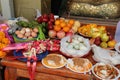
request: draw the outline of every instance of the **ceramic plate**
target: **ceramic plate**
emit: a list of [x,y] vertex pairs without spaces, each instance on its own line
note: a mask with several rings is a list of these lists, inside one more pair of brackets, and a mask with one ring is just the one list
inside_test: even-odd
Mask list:
[[65,57],[59,54],[50,54],[48,55],[44,58],[42,59],[42,63],[45,67],[50,68],[60,68],[65,66],[67,61]]

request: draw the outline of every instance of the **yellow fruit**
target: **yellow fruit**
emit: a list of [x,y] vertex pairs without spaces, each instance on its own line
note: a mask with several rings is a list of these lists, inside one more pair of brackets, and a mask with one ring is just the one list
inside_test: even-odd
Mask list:
[[101,42],[100,45],[100,47],[105,48],[109,47],[108,46],[106,42]]
[[108,47],[113,48],[114,48],[114,47],[116,43],[116,41],[114,40],[112,40],[108,42]]
[[5,52],[1,51],[0,52],[0,58],[2,58],[7,54]]

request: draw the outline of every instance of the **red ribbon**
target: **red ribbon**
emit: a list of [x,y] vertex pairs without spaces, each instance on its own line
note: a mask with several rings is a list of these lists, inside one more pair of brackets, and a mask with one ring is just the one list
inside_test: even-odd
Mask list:
[[[33,57],[28,58],[27,65],[30,77],[30,80],[34,80],[35,76],[36,65],[37,61],[37,57],[35,56],[31,56]],[[30,62],[30,60],[33,60],[33,62]]]

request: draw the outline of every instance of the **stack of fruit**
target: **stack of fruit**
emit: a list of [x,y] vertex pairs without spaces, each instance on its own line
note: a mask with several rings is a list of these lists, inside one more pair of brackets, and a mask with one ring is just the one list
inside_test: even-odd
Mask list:
[[80,22],[78,21],[72,20],[74,19],[70,19],[58,18],[60,19],[56,19],[54,24],[56,25],[54,25],[52,30],[49,30],[49,37],[51,38],[53,38],[57,37],[58,39],[62,39],[64,37],[68,34],[72,34],[73,31],[73,33],[77,32],[77,28],[80,26]]
[[10,44],[10,42],[8,38],[6,38],[5,33],[1,31],[0,32],[0,58],[4,57],[6,54],[4,51],[2,51],[3,48],[9,44]]
[[[84,25],[78,28],[78,33],[79,33],[92,38],[92,42],[97,45],[102,47],[103,48],[109,48],[107,47],[111,48],[115,48],[114,47],[116,43],[116,42],[113,38],[109,32],[108,31],[107,33],[106,26],[102,26],[95,24],[86,24],[88,25]],[[94,43],[93,41],[94,39]]]
[[101,35],[101,36],[95,38],[94,43],[95,44],[103,48],[114,48],[116,43],[116,42],[112,37],[110,34],[111,33],[104,33],[102,34]]
[[53,29],[53,24],[55,20],[54,16],[55,15],[51,13],[48,15],[49,14],[44,14],[40,16],[37,18],[37,21],[40,25],[42,23],[46,23],[47,25],[47,29],[49,30]]

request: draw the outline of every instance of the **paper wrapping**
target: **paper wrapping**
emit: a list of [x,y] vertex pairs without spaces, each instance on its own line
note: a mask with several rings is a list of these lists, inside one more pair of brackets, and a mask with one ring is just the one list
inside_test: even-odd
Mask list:
[[85,16],[90,17],[88,16],[92,17],[96,17],[111,18],[116,18],[120,16],[120,2],[116,2],[108,3],[100,5],[94,5],[86,3],[74,2],[72,2],[69,6],[68,13],[69,11],[70,15]]

